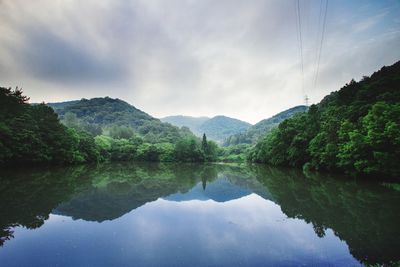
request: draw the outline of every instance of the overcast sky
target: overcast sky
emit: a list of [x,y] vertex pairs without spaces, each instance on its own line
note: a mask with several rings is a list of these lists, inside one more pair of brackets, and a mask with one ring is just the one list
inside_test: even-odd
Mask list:
[[[304,88],[301,68],[299,35],[297,29],[296,1],[236,0],[103,0],[80,1],[76,0],[0,0],[0,86],[22,87],[32,102],[51,102],[103,96],[118,97],[156,117],[179,114],[195,116],[212,116],[220,114],[237,118],[253,123],[288,108],[304,103],[304,94],[308,95],[311,103],[317,103],[327,94],[338,89],[353,78],[358,80],[364,75],[369,75],[384,65],[390,65],[400,59],[400,1],[347,1],[329,1],[327,10],[325,34],[322,43],[318,80],[314,86],[323,21],[320,17],[320,1],[300,0],[300,17],[304,73]],[[325,0],[321,9],[323,16]]]

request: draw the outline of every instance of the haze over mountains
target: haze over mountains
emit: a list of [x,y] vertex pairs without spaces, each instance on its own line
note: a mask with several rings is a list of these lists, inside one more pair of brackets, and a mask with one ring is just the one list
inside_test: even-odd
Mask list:
[[222,143],[225,139],[234,134],[244,132],[251,127],[251,124],[243,121],[225,116],[220,115],[212,118],[204,117],[194,117],[178,115],[179,116],[172,116],[161,118],[161,121],[170,123],[176,126],[185,126],[189,128],[193,133],[200,137],[205,133],[208,138],[217,142]]
[[307,106],[300,105],[281,112],[269,118],[263,120],[253,125],[249,123],[225,116],[216,116],[212,118],[204,117],[194,117],[181,115],[164,117],[159,120],[170,123],[173,125],[180,127],[185,126],[189,128],[192,132],[198,136],[202,136],[204,132],[209,139],[216,141],[225,145],[232,145],[245,143],[248,144],[255,144],[259,138],[264,135],[275,127],[281,122],[299,112],[304,112],[307,110]]
[[211,118],[207,117],[196,117],[180,115],[175,115],[177,116],[169,116],[162,118],[160,118],[161,121],[170,123],[173,125],[180,127],[184,126],[189,128],[194,132],[205,122]]

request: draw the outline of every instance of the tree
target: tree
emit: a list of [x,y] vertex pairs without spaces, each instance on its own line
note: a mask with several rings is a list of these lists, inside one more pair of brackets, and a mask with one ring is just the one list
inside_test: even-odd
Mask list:
[[204,132],[202,139],[202,145],[201,147],[204,154],[207,155],[208,153],[208,146],[206,134]]

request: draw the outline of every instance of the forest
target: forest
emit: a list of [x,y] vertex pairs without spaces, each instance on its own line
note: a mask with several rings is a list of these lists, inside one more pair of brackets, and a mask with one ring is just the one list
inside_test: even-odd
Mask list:
[[[6,166],[24,164],[71,164],[88,162],[121,161],[135,160],[140,161],[165,161],[192,162],[215,161],[217,156],[217,146],[213,141],[208,141],[205,135],[200,139],[196,137],[187,129],[179,129],[171,125],[163,123],[139,113],[141,120],[136,132],[133,127],[111,124],[103,128],[98,124],[94,124],[78,119],[76,113],[68,112],[62,116],[63,124],[59,121],[59,117],[51,107],[45,104],[28,104],[29,98],[23,95],[20,89],[0,88],[0,165]],[[122,103],[119,101],[114,101],[115,106]],[[87,105],[85,107],[80,110],[87,110]],[[125,118],[123,113],[119,117]]]
[[297,114],[291,118],[284,121],[275,129],[258,142],[248,155],[250,161],[286,166],[299,167],[312,170],[346,173],[352,175],[363,176],[400,177],[400,171],[399,161],[400,155],[400,61],[391,66],[384,67],[369,77],[363,77],[358,83],[353,80],[338,91],[332,93],[324,98],[319,104],[310,106],[307,112]]

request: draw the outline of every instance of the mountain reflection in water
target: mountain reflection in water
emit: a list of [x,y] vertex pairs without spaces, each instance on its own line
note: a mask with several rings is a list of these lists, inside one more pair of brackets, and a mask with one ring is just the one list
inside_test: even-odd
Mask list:
[[169,266],[222,266],[235,265],[256,266],[275,265],[352,266],[362,264],[381,264],[399,261],[400,193],[377,183],[323,175],[306,175],[296,170],[288,170],[256,165],[252,166],[135,163],[131,164],[107,164],[103,165],[1,172],[0,178],[0,262],[6,266],[28,265],[33,266],[59,265],[64,266],[105,266],[109,265],[140,266],[150,265]]

